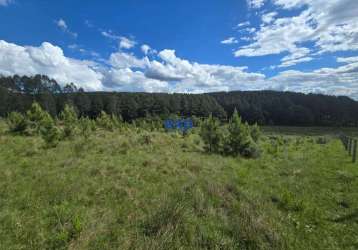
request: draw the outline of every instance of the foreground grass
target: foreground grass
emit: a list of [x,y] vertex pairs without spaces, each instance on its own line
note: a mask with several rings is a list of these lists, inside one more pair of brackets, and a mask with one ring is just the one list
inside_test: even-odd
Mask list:
[[358,249],[358,164],[353,165],[338,140],[332,139],[326,144],[317,144],[314,138],[289,136],[262,140],[262,147],[264,151],[262,157],[256,160],[208,155],[203,152],[201,139],[195,133],[183,139],[180,135],[129,130],[120,132],[98,131],[87,140],[80,137],[60,143],[55,149],[44,149],[40,138],[8,135],[4,124],[0,122],[0,249]]

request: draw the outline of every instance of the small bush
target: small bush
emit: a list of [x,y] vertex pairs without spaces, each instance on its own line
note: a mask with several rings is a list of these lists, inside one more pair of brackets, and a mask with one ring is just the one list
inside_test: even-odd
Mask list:
[[42,123],[40,130],[41,137],[42,137],[45,142],[47,147],[56,147],[59,142],[61,137],[61,133],[60,129],[56,126],[54,121],[50,115],[48,113],[47,116],[43,118]]
[[255,159],[260,157],[261,153],[261,151],[258,145],[252,140],[251,140],[249,144],[242,150],[241,155],[248,158],[253,158]]
[[267,152],[272,155],[277,156],[280,150],[279,143],[275,140],[270,140],[270,144],[269,142],[267,149]]
[[27,111],[26,115],[28,122],[28,133],[33,135],[34,134],[40,134],[40,131],[42,127],[47,125],[49,124],[45,124],[48,122],[48,116],[50,116],[47,112],[42,109],[40,105],[36,102],[34,102],[29,110]]
[[210,114],[209,118],[204,121],[201,126],[200,135],[202,138],[205,144],[205,148],[208,152],[213,153],[218,153],[220,150],[220,142],[221,138],[220,127],[219,121],[211,115]]
[[98,126],[104,129],[111,131],[114,131],[116,127],[117,128],[121,127],[121,119],[117,117],[114,115],[109,115],[103,111],[102,111],[100,115],[97,119],[96,122]]
[[93,131],[96,129],[96,125],[93,121],[86,117],[81,117],[78,122],[80,132],[81,136],[82,136],[86,139],[88,139]]
[[7,119],[7,123],[9,127],[10,132],[17,133],[23,133],[26,131],[28,124],[28,123],[25,116],[20,113],[16,112],[11,112],[8,117]]
[[209,118],[204,121],[201,126],[200,134],[205,144],[205,148],[208,152],[215,153],[221,153],[225,155],[237,156],[239,155],[250,158],[256,158],[260,156],[260,150],[257,143],[259,140],[261,133],[257,123],[251,128],[248,123],[243,123],[237,111],[235,110],[227,128],[219,126],[219,121],[214,118],[210,114]]
[[252,127],[251,125],[250,132],[251,136],[255,143],[257,143],[259,140],[261,136],[261,131],[258,125],[257,124],[256,122]]
[[250,129],[248,125],[249,124],[244,124],[241,119],[236,110],[235,111],[229,123],[228,130],[229,134],[228,135],[228,142],[227,142],[229,146],[226,150],[227,150],[226,153],[229,154],[236,156],[240,154],[249,146],[251,137],[250,136]]
[[78,119],[77,114],[73,106],[70,106],[66,104],[63,111],[60,114],[60,118],[63,123],[64,127],[63,129],[64,133],[64,137],[70,137],[74,136],[76,128],[77,122],[78,124]]
[[260,151],[258,146],[256,142],[259,140],[260,135],[260,131],[257,125],[256,125],[251,128],[247,123],[243,123],[241,119],[236,110],[235,109],[233,116],[229,122],[227,140],[227,144],[224,149],[224,153],[235,156],[240,155],[250,158],[256,158],[260,156]]

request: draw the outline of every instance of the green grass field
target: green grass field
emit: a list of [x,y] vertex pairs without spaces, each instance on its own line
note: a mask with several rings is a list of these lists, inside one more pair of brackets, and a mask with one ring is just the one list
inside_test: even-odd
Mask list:
[[339,141],[332,136],[327,136],[328,144],[318,144],[316,138],[298,134],[299,130],[292,134],[272,138],[272,130],[260,143],[263,152],[260,158],[254,160],[205,154],[200,136],[194,133],[186,137],[173,133],[137,131],[133,129],[113,132],[98,130],[87,140],[81,137],[61,142],[56,148],[45,149],[41,137],[14,136],[8,133],[4,122],[0,122],[0,249],[203,249],[358,249],[358,163],[353,164]]
[[294,135],[317,136],[337,136],[337,134],[342,133],[342,132],[347,135],[354,137],[358,137],[358,128],[350,128],[342,127],[344,128],[336,127],[299,127],[271,126],[272,127],[268,126],[262,128],[266,134]]

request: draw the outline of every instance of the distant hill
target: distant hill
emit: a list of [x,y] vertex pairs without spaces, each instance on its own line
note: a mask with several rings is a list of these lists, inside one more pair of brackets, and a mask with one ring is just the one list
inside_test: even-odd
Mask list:
[[263,91],[240,91],[203,94],[130,93],[116,92],[85,92],[77,87],[72,82],[63,88],[54,80],[42,75],[37,75],[32,77],[16,76],[10,77],[0,77],[0,116],[5,116],[12,111],[25,112],[33,101],[37,101],[48,111],[53,115],[57,115],[67,103],[73,104],[81,116],[95,117],[103,110],[111,114],[121,115],[127,122],[140,117],[157,116],[165,118],[171,115],[206,117],[211,113],[222,120],[229,118],[236,107],[243,119],[251,123],[257,122],[262,125],[315,126],[358,126],[358,102],[346,97],[339,97],[314,94],[305,94],[289,92]]

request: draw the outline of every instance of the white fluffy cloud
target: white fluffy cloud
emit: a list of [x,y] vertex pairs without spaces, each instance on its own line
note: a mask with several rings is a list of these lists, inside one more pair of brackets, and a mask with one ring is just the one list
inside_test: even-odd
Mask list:
[[[151,60],[147,57],[139,58],[132,54],[120,51],[111,54],[105,64],[100,65],[91,61],[78,60],[66,57],[61,48],[45,42],[40,47],[26,46],[21,46],[0,40],[0,75],[27,75],[44,74],[55,79],[63,86],[68,83],[73,82],[87,90],[132,91],[159,92],[176,92],[197,93],[217,91],[274,89],[278,90],[321,93],[335,95],[347,95],[358,100],[358,57],[337,58],[337,62],[343,65],[336,68],[324,68],[310,72],[304,72],[296,70],[288,70],[268,79],[264,74],[248,72],[246,67],[238,67],[222,65],[211,65],[192,62],[178,57],[175,51],[166,49],[155,55],[156,60]],[[286,56],[281,62],[286,65],[298,60],[307,60],[309,51],[305,49],[297,49],[294,53]]]
[[266,24],[269,24],[273,22],[276,15],[277,17],[278,13],[276,12],[271,12],[269,13],[263,14],[261,18],[262,18],[262,22]]
[[227,91],[237,89],[258,89],[265,79],[264,74],[246,72],[247,67],[238,67],[219,65],[213,65],[201,64],[182,59],[177,57],[174,50],[164,50],[159,53],[160,60],[161,58],[163,62],[151,61],[146,72],[146,76],[157,80],[177,82],[173,87],[172,91],[177,92],[194,92]]
[[21,75],[27,75],[44,74],[57,80],[62,85],[73,82],[83,87],[88,90],[100,90],[102,87],[102,74],[95,70],[95,66],[93,62],[77,60],[65,57],[63,53],[62,49],[49,43],[45,42],[40,46],[38,47],[27,46],[25,47],[10,43],[0,40],[0,74],[5,75],[12,75],[16,74]]
[[103,31],[101,32],[102,36],[103,36],[112,40],[118,41],[118,45],[120,49],[130,49],[134,47],[138,43],[132,39],[123,36],[119,36],[115,34],[110,30],[108,31]]
[[101,32],[102,36],[109,38],[113,40],[119,40],[120,38],[120,36],[118,36],[112,33],[112,31],[108,30],[110,31],[103,31]]
[[136,42],[135,41],[125,37],[120,37],[119,42],[119,47],[123,49],[129,49],[133,48],[136,44]]
[[341,57],[337,58],[337,62],[342,63],[353,63],[358,62],[358,56],[354,57]]
[[145,44],[144,43],[141,47],[142,52],[146,55],[151,54],[156,54],[157,52],[156,50],[152,49],[149,45]]
[[112,53],[109,60],[112,67],[117,68],[123,69],[124,68],[145,68],[146,65],[148,60],[147,58],[139,59],[132,54],[127,53],[123,52],[115,52],[117,53]]
[[145,44],[144,43],[141,47],[142,52],[146,55],[148,54],[151,49],[150,46],[149,46]]
[[[358,50],[358,1],[346,0],[272,0],[278,9],[297,10],[299,14],[292,16],[281,17],[275,12],[262,15],[262,23],[260,27],[251,37],[252,42],[239,48],[235,53],[235,57],[246,56],[262,56],[276,54],[280,54],[286,52],[294,56],[295,51],[305,49],[303,43],[313,43],[315,51],[311,52],[315,54],[321,54],[329,52],[346,51],[351,51]],[[293,58],[290,63],[286,63],[286,65],[294,65],[295,63],[312,60],[312,56],[305,55],[300,58]]]
[[67,30],[68,28],[67,24],[66,23],[63,19],[58,19],[60,20],[56,21],[58,27],[59,27],[63,30]]
[[268,80],[270,82],[270,86],[274,89],[288,91],[292,91],[308,93],[319,93],[331,95],[342,95],[349,96],[357,100],[358,100],[358,57],[348,57],[344,58],[337,58],[337,62],[343,63],[345,65],[335,68],[323,68],[308,72],[304,72],[296,70],[290,70],[282,72]]
[[237,44],[238,42],[236,38],[234,37],[230,37],[220,42],[223,44]]
[[353,98],[358,99],[358,63],[354,62],[337,68],[324,68],[310,72],[305,72],[293,70],[285,71],[270,79],[272,88],[279,90],[290,91],[294,91],[308,93],[319,93],[331,95],[345,95]]
[[150,60],[146,57],[142,58],[138,58],[132,54],[120,51],[111,54],[106,64],[107,66],[95,64],[94,62],[77,60],[64,56],[62,49],[47,42],[38,47],[28,46],[21,46],[3,41],[0,41],[0,74],[5,75],[27,75],[44,74],[55,79],[63,86],[68,83],[73,82],[88,90],[105,90],[136,91],[159,92],[191,92],[226,91],[236,89],[260,89],[259,84],[264,81],[265,76],[258,73],[252,73],[246,72],[247,67],[238,67],[219,65],[209,65],[192,62],[177,57],[174,50],[164,50],[159,53],[156,60]]
[[304,62],[308,62],[313,60],[313,58],[308,56],[310,52],[310,49],[306,48],[296,48],[292,50],[291,49],[290,54],[289,54],[281,59],[281,63],[278,67],[282,68],[283,67],[287,67],[291,66]]
[[237,26],[237,28],[246,27],[244,26],[249,26],[250,24],[250,22],[248,21],[244,21],[246,22],[239,23]]
[[139,71],[134,71],[130,68],[114,68],[106,72],[106,76],[104,81],[105,89],[111,91],[124,91],[147,92],[169,92],[170,90],[167,82],[148,78],[145,76],[143,72]]
[[248,3],[249,8],[253,8],[257,9],[262,7],[264,5],[265,1],[266,0],[247,0],[247,5]]
[[62,19],[60,19],[55,21],[56,25],[64,32],[67,33],[76,38],[78,37],[78,34],[74,32],[71,31],[68,27],[67,23]]

